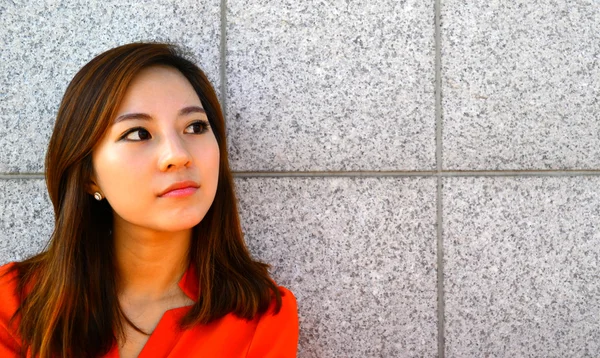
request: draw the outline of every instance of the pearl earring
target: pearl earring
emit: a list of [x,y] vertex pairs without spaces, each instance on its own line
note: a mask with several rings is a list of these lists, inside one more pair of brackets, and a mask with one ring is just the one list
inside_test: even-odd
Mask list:
[[94,198],[98,201],[101,201],[103,198],[102,194],[99,192],[97,190],[94,194]]

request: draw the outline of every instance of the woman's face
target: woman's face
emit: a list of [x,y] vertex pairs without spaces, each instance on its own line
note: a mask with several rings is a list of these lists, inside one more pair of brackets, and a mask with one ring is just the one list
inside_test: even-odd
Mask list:
[[111,126],[93,151],[92,158],[94,172],[90,189],[94,192],[99,190],[113,208],[116,227],[148,229],[159,232],[187,230],[200,223],[213,202],[217,187],[219,168],[219,148],[199,99],[192,86],[180,72],[173,68],[162,66],[156,66],[142,70],[134,79],[128,88]]

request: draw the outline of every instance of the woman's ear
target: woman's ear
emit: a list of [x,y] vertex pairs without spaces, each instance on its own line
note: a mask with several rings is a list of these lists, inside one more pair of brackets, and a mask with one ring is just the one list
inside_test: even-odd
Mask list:
[[101,201],[104,199],[104,195],[99,187],[93,179],[90,179],[90,181],[88,184],[88,193],[94,197],[97,201]]
[[97,185],[96,180],[94,175],[91,175],[89,181],[88,181],[86,190],[89,194],[93,195],[97,192],[101,192],[101,190],[99,186]]

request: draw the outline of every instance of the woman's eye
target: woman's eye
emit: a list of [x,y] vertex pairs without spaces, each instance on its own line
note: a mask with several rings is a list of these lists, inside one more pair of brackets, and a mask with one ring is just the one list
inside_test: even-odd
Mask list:
[[125,134],[122,138],[127,140],[134,141],[138,141],[147,140],[151,138],[150,134],[146,129],[142,128],[133,128]]
[[185,133],[192,134],[201,134],[207,131],[209,127],[209,126],[208,122],[204,121],[196,121],[191,124],[185,129]]

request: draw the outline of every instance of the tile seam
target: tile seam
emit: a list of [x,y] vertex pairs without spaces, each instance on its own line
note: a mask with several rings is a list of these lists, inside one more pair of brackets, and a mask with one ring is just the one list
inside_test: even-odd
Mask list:
[[[247,171],[232,172],[235,177],[322,177],[432,177],[441,178],[464,177],[573,177],[600,176],[600,170],[578,171],[572,171],[463,171],[399,171],[317,171],[295,172],[275,172]],[[0,179],[44,179],[44,173],[0,173]]]
[[435,82],[434,94],[435,108],[435,121],[436,131],[435,135],[436,145],[436,243],[437,284],[436,286],[437,294],[437,344],[438,358],[445,358],[445,307],[444,284],[444,256],[443,233],[443,149],[442,135],[443,133],[442,102],[441,67],[441,0],[434,0],[434,41],[435,55],[434,60]]
[[318,177],[415,177],[438,177],[442,178],[459,177],[562,177],[585,176],[600,176],[600,171],[559,171],[555,172],[549,171],[548,172],[542,171],[516,172],[512,171],[500,172],[502,171],[495,172],[491,171],[483,172],[448,172],[426,171],[345,171],[336,172],[338,171],[292,172],[232,172],[235,177],[307,177],[311,176]]
[[437,320],[438,344],[437,349],[439,358],[445,358],[445,306],[444,283],[444,262],[443,231],[443,192],[443,178],[438,175],[436,183],[436,229],[437,277],[437,283],[436,287],[437,291]]
[[221,21],[220,32],[220,68],[219,68],[221,97],[220,99],[223,116],[226,124],[227,120],[227,95],[226,66],[227,38],[227,0],[220,0],[221,7],[220,12]]
[[13,174],[9,173],[4,173],[0,174],[0,180],[21,179],[45,179],[45,178],[44,174],[36,173],[30,173],[32,174],[26,173],[17,173]]

